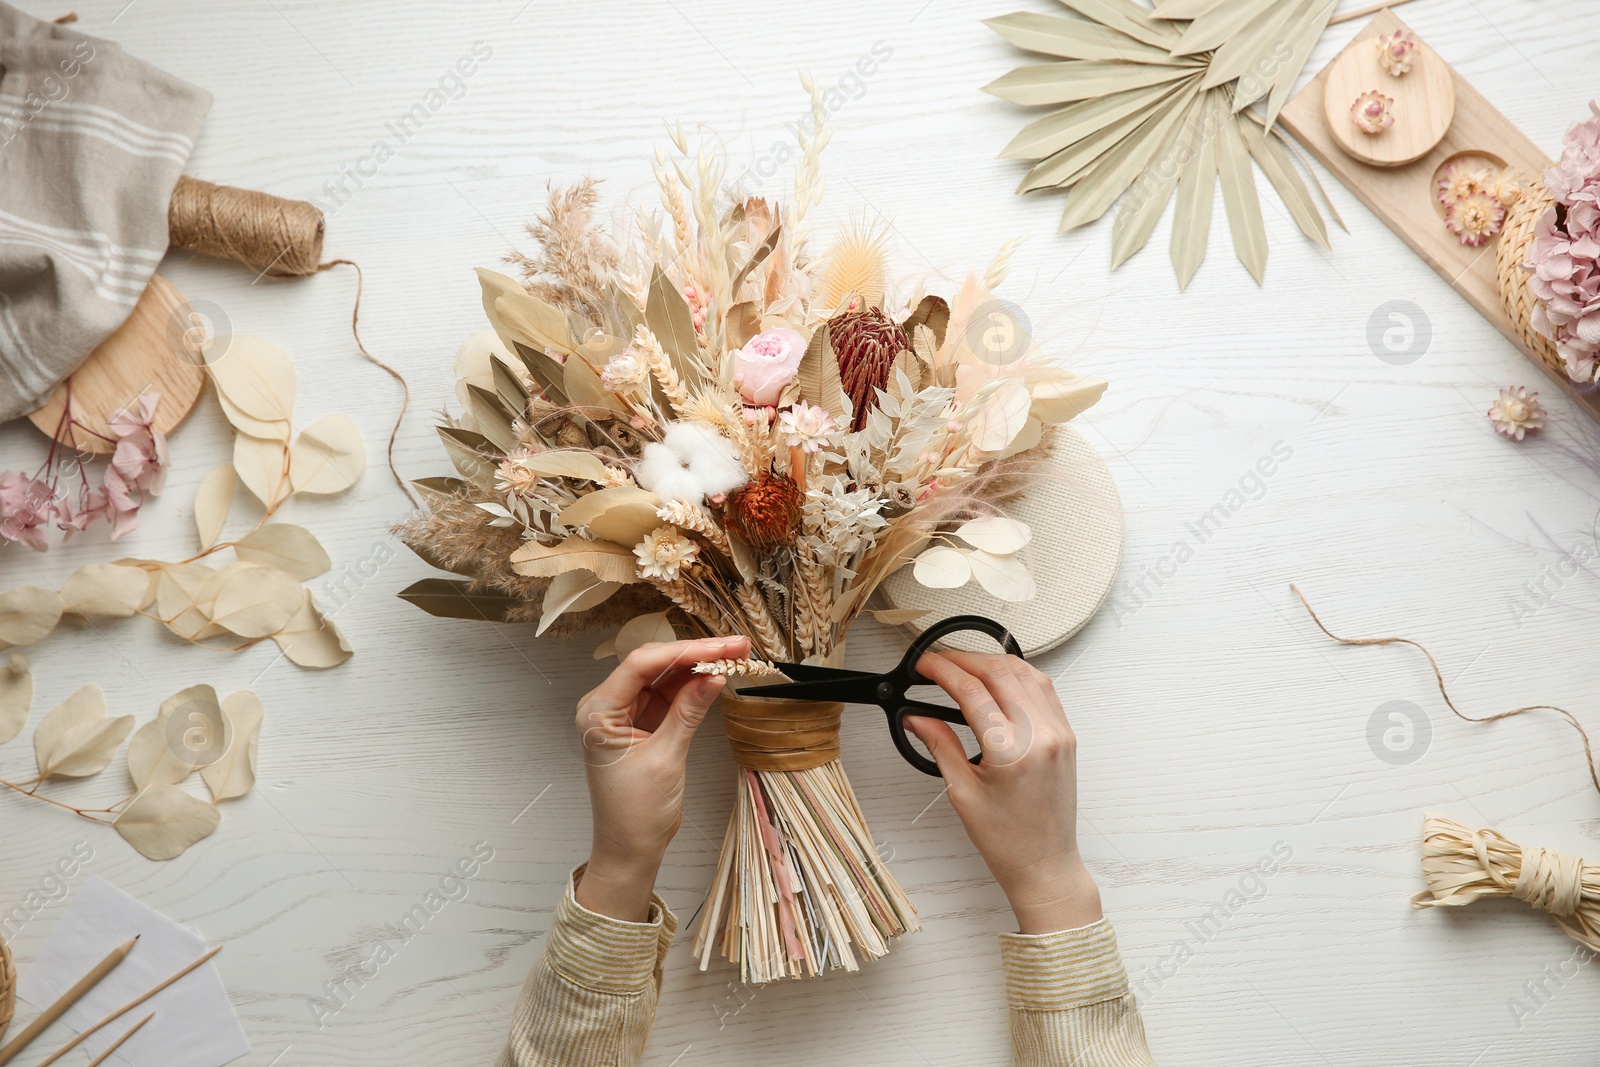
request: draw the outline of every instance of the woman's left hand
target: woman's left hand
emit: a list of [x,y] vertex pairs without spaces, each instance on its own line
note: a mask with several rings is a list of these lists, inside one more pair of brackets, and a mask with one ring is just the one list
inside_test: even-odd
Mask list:
[[722,677],[693,674],[696,663],[747,656],[751,646],[744,636],[645,645],[629,654],[602,684],[579,700],[576,721],[582,744],[593,819],[593,837],[590,860],[575,893],[579,904],[591,911],[630,921],[646,921],[655,877],[667,847],[681,824],[687,755],[693,736],[726,682]]

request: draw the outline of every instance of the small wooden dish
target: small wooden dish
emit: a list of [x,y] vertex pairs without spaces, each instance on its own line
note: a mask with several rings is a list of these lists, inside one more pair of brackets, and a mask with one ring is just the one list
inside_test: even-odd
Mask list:
[[[94,350],[77,370],[58,386],[44,405],[27,416],[46,436],[56,436],[62,443],[85,453],[110,454],[117,444],[107,420],[136,402],[147,388],[160,393],[153,426],[168,435],[187,415],[199,397],[205,378],[196,329],[190,322],[192,310],[184,295],[165,279],[155,274],[126,322]],[[75,430],[62,419],[70,395],[73,418],[90,432]]]
[[[1451,70],[1425,43],[1419,41],[1413,68],[1403,76],[1392,75],[1380,64],[1376,36],[1361,39],[1340,53],[1325,71],[1323,105],[1330,131],[1340,147],[1355,158],[1375,166],[1390,167],[1410,163],[1426,155],[1441,141],[1455,117],[1456,97]],[[1374,89],[1393,99],[1394,126],[1375,134],[1364,133],[1352,120],[1351,107],[1360,95]]]

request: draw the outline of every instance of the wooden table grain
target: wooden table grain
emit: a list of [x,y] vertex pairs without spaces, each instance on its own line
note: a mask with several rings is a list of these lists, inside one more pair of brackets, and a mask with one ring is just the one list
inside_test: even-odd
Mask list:
[[[905,270],[953,285],[1013,236],[1026,237],[1005,290],[1062,359],[1113,384],[1080,425],[1113,468],[1127,507],[1127,549],[1116,596],[1094,624],[1042,662],[1056,677],[1081,742],[1083,849],[1104,890],[1161,1064],[1588,1066],[1600,1037],[1600,975],[1548,918],[1519,905],[1414,913],[1422,814],[1429,809],[1600,859],[1600,808],[1573,734],[1552,718],[1469,725],[1443,707],[1422,659],[1405,648],[1340,648],[1316,632],[1287,589],[1297,581],[1335,629],[1417,636],[1435,651],[1464,708],[1478,714],[1532,701],[1565,704],[1600,727],[1595,665],[1600,477],[1581,462],[1600,442],[1584,415],[1336,181],[1322,180],[1348,225],[1325,254],[1303,240],[1270,190],[1263,195],[1272,253],[1262,288],[1235,262],[1219,208],[1206,265],[1180,294],[1165,252],[1170,214],[1143,254],[1109,274],[1109,222],[1057,236],[1058,198],[1011,196],[1022,168],[994,157],[1025,116],[977,90],[1021,59],[978,21],[1040,0],[838,2],[375,0],[76,0],[79,26],[212,91],[216,101],[189,170],[201,178],[320,201],[328,215],[327,251],[365,267],[364,338],[410,378],[415,402],[397,456],[408,477],[446,472],[428,413],[453,401],[450,356],[482,322],[473,270],[530,243],[521,229],[551,184],[596,174],[612,206],[649,199],[651,151],[666,118],[718,140],[752,193],[783,190],[806,101],[794,72],[803,66],[832,91],[825,220],[885,219]],[[235,656],[191,650],[142,619],[63,629],[30,651],[39,684],[33,721],[82,683],[99,682],[114,713],[149,717],[168,694],[197,682],[258,691],[267,709],[258,790],[226,806],[221,830],[174,862],[145,862],[109,832],[43,805],[0,796],[0,912],[24,968],[86,877],[98,874],[228,947],[218,960],[254,1050],[242,1065],[490,1064],[569,868],[586,849],[588,814],[568,709],[601,674],[591,639],[535,640],[528,630],[430,620],[393,595],[429,570],[387,532],[408,507],[378,463],[397,393],[350,344],[351,276],[259,282],[242,269],[175,254],[162,269],[184,292],[297,357],[302,422],[342,410],[362,426],[374,464],[352,493],[285,509],[322,538],[336,564],[315,586],[357,653],[334,671],[303,672],[261,648]],[[996,941],[1010,915],[934,780],[908,770],[867,715],[846,726],[847,765],[881,848],[919,906],[925,928],[859,974],[749,989],[722,966],[697,972],[684,939],[673,949],[647,1064],[1006,1064],[1010,1056]],[[1593,94],[1600,16],[1580,0],[1419,1],[1405,19],[1547,152]],[[84,537],[45,556],[0,549],[3,584],[61,580],[78,565],[128,554],[179,559],[193,550],[193,491],[227,452],[227,428],[207,401],[175,436],[168,489],[124,545]],[[732,794],[732,763],[713,722],[696,742],[687,816],[659,888],[688,923],[709,880]],[[1483,414],[1500,386],[1544,387],[1550,431],[1518,446],[1496,436]],[[5,468],[37,465],[43,439],[23,422],[0,430]],[[867,622],[850,641],[853,660],[887,662],[901,638]],[[0,751],[0,775],[28,775],[27,735]],[[59,795],[114,798],[116,770]],[[1319,70],[1354,30],[1336,26],[1311,61]],[[50,879],[57,859],[89,853],[74,879]],[[460,858],[481,862],[465,884],[445,880]],[[22,0],[32,14],[55,18],[70,6]]]

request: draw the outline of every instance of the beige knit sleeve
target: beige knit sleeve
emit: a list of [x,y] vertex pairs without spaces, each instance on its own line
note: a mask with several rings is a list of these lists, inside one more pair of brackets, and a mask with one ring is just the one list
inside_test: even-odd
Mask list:
[[499,1067],[629,1067],[640,1060],[654,1017],[662,979],[662,964],[677,927],[677,918],[658,897],[653,897],[648,922],[628,922],[589,912],[575,901],[574,888],[583,870],[574,870],[552,923],[543,953],[532,969],[517,1006],[509,1040],[498,1062]]
[[1112,927],[1106,918],[1080,929],[1040,935],[1000,934],[1002,960],[1005,971],[1016,1067],[1155,1067],[1147,1047],[1143,1025],[1132,995]]

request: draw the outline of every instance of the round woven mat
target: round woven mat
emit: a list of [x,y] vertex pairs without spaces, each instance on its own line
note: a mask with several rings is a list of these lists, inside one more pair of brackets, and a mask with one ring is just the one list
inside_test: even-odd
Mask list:
[[0,1037],[3,1037],[14,1014],[16,981],[17,975],[13,956],[3,937],[0,937]]
[[[1014,634],[1027,657],[1049,650],[1075,634],[1095,615],[1111,591],[1122,558],[1123,518],[1120,498],[1108,467],[1084,438],[1070,426],[1061,426],[1054,446],[1049,474],[1016,502],[1005,506],[1006,514],[1028,524],[1034,536],[1022,554],[1039,588],[1034,599],[1018,603],[1002,601],[986,592],[974,581],[955,589],[929,589],[916,582],[910,566],[900,568],[883,583],[884,596],[896,608],[925,608],[929,614],[909,625],[916,630],[956,614],[977,614],[1000,621]],[[982,635],[958,633],[949,643],[971,651],[996,651],[994,643]]]
[[1538,300],[1527,283],[1528,273],[1522,265],[1528,258],[1538,221],[1555,203],[1540,181],[1534,181],[1508,211],[1496,248],[1496,284],[1502,302],[1514,329],[1532,354],[1558,379],[1568,378],[1564,362],[1552,341],[1533,329],[1530,318]]

